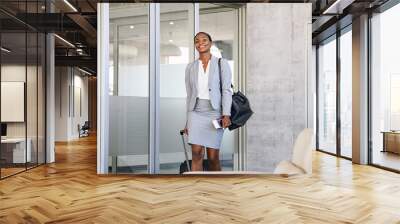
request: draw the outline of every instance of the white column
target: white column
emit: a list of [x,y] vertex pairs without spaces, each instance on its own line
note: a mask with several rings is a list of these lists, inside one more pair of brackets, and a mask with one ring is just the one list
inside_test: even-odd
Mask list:
[[47,63],[46,68],[46,163],[51,163],[55,162],[55,146],[54,142],[55,134],[55,48],[54,35],[50,33],[46,35],[46,59]]
[[97,83],[98,87],[97,106],[98,115],[97,118],[97,171],[98,174],[104,174],[108,173],[108,142],[109,132],[108,134],[109,126],[108,110],[109,108],[109,98],[108,94],[109,78],[109,3],[98,3],[97,24],[98,35],[97,46]]

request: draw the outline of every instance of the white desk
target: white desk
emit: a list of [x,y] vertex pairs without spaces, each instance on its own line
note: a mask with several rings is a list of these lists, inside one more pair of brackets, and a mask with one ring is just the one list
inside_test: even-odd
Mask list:
[[[29,138],[27,138],[27,143],[26,152],[25,149],[25,138],[7,138],[5,139],[1,139],[1,144],[6,144],[15,145],[13,149],[13,163],[20,163],[31,162],[31,139]],[[27,161],[24,160],[27,158]]]

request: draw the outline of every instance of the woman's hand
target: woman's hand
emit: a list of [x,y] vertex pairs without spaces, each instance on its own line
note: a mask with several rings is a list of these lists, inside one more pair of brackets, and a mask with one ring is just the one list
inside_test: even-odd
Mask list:
[[184,130],[184,134],[188,135],[188,130],[186,126],[183,130]]
[[231,124],[230,116],[223,116],[222,119],[222,127],[225,128],[229,127]]

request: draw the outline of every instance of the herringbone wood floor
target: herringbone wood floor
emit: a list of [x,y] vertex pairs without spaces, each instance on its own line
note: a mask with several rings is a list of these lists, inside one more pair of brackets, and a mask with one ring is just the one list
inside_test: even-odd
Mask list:
[[314,155],[314,174],[309,177],[300,176],[287,178],[274,176],[183,177],[169,176],[148,177],[144,176],[96,176],[96,147],[94,138],[86,138],[80,141],[61,144],[57,144],[57,163],[43,166],[4,180],[0,182],[0,223],[219,223],[374,223],[400,223],[400,175],[366,166],[353,165],[348,161],[320,153]]

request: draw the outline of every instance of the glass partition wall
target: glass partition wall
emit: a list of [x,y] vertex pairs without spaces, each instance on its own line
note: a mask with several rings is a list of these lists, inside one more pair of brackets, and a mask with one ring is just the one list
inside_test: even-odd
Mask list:
[[317,52],[317,87],[318,91],[317,124],[317,149],[324,152],[346,158],[351,160],[352,154],[352,78],[352,30],[350,25],[338,32],[318,45]]
[[[209,32],[213,39],[212,55],[219,57],[223,56],[229,61],[233,74],[233,85],[238,79],[238,70],[236,62],[238,55],[238,30],[239,24],[237,8],[219,5],[207,4],[176,3],[172,4],[144,3],[110,3],[109,8],[109,46],[110,50],[109,65],[109,167],[108,171],[115,173],[152,173],[175,174],[179,173],[179,165],[185,160],[182,142],[179,131],[184,128],[186,120],[186,108],[185,69],[188,63],[193,61],[196,55],[193,38],[195,33],[199,31]],[[238,133],[226,131],[222,145],[221,154],[222,170],[234,170],[237,163],[237,151]],[[156,76],[152,76],[151,66],[159,68]],[[151,50],[152,40],[157,42],[155,49]],[[191,158],[190,145],[187,146]]]
[[[0,177],[4,178],[37,166],[41,164],[45,163],[45,54],[45,35],[39,31],[22,22],[15,22],[9,24],[5,23],[1,23],[0,32],[0,39],[1,55],[0,59],[1,103],[0,107],[1,131],[0,158]],[[26,12],[33,13],[38,12],[42,2],[38,1],[26,3],[22,1],[18,3],[19,9],[22,14]],[[9,21],[15,21],[8,15],[0,13],[0,17],[9,19]],[[10,4],[10,2],[1,2],[0,7],[4,4]]]
[[371,47],[372,69],[370,83],[370,123],[370,136],[372,144],[370,150],[370,163],[375,165],[393,170],[400,171],[400,65],[399,61],[400,43],[400,32],[398,28],[398,24],[400,20],[400,3],[387,10],[378,14],[374,14],[371,20]]
[[121,173],[148,173],[149,152],[149,70],[149,24],[148,22],[149,4],[137,4],[115,3],[110,5],[110,44],[109,101],[109,148],[110,156],[109,161],[113,165],[110,171]]
[[178,173],[180,162],[185,160],[180,136],[177,132],[185,126],[186,110],[185,70],[188,63],[192,61],[191,52],[193,55],[193,36],[191,31],[189,15],[193,12],[193,4],[186,4],[160,4],[160,98],[160,148],[159,152],[160,166],[160,173]]

